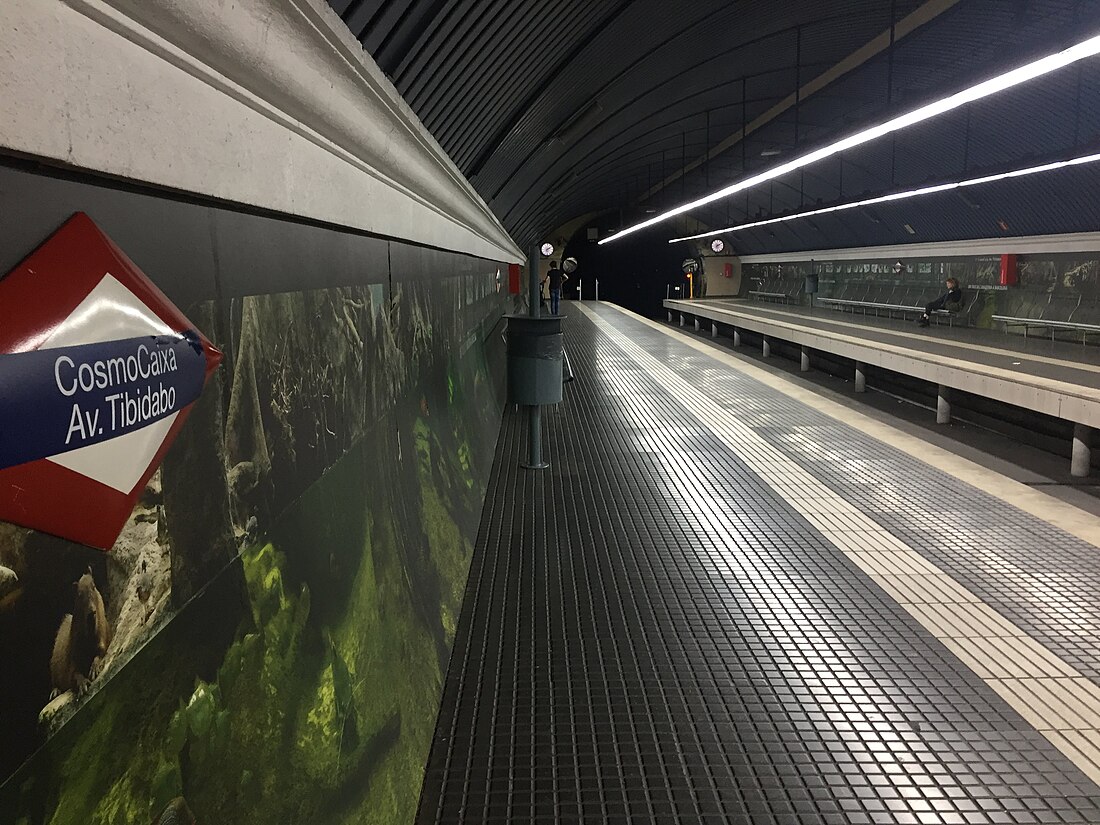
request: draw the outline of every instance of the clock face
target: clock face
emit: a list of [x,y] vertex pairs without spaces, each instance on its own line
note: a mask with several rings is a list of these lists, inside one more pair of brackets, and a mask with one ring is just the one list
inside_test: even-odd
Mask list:
[[716,253],[720,253],[724,250],[725,246],[724,242],[720,239],[714,239],[711,243],[711,247],[712,251]]
[[554,253],[554,246],[550,243],[546,242],[541,247],[541,252],[543,255],[548,257]]

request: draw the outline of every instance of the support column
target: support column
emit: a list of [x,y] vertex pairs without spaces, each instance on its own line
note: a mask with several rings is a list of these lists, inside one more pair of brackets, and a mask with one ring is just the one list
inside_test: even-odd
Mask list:
[[766,358],[770,357],[771,351],[771,347],[770,342],[767,336],[762,336],[762,356]]
[[741,347],[741,335],[739,330],[734,329],[733,334],[733,347]]
[[802,346],[801,351],[801,372],[808,372],[810,369],[810,355],[809,348],[805,346]]
[[685,315],[682,313],[680,313],[679,322],[679,326],[682,327],[685,325],[686,321]]
[[712,337],[718,337],[718,326],[716,322],[712,322],[711,327],[711,333]]
[[696,332],[699,332],[701,324],[700,319],[697,315],[694,320],[694,327]]
[[1077,422],[1074,427],[1074,431],[1072,444],[1071,473],[1072,477],[1088,477],[1091,473],[1091,449],[1093,428]]
[[855,366],[855,375],[854,380],[856,393],[864,393],[866,390],[866,381],[865,366],[863,362],[856,361]]
[[673,321],[673,314],[671,310],[667,310],[667,319],[668,323],[672,323]]
[[951,417],[950,388],[945,385],[938,385],[937,404],[937,424],[946,424],[950,423]]

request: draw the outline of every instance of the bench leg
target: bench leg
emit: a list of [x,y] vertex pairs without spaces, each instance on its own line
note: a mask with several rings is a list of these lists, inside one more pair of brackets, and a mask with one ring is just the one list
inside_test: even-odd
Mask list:
[[733,334],[733,347],[741,347],[741,335],[739,330],[734,329]]
[[1071,476],[1076,477],[1088,477],[1091,472],[1091,456],[1092,428],[1086,425],[1077,423],[1074,428],[1071,463]]
[[937,424],[949,424],[951,420],[950,388],[941,384],[938,386],[937,403]]
[[854,380],[856,393],[864,393],[866,390],[866,384],[865,365],[861,362],[857,361],[855,364],[855,376]]
[[766,358],[770,357],[771,351],[770,341],[766,336],[762,336],[762,356]]
[[801,349],[801,372],[808,372],[810,369],[810,357],[809,350],[805,345]]
[[718,337],[718,326],[716,322],[712,322],[711,327],[711,333],[712,337]]

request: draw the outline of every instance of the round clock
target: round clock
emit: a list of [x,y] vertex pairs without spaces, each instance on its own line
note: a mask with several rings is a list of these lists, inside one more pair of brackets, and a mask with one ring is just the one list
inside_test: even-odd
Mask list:
[[714,253],[720,253],[724,250],[725,246],[724,242],[720,238],[716,238],[710,243],[711,248]]
[[541,253],[547,257],[552,256],[555,250],[554,247],[551,243],[547,242],[541,246]]

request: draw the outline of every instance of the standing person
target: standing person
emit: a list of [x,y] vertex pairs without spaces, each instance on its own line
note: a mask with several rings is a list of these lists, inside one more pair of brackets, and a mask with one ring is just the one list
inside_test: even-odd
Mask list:
[[921,327],[928,327],[930,323],[930,316],[935,310],[945,309],[952,311],[956,311],[962,306],[963,294],[957,279],[953,277],[948,277],[945,282],[947,292],[927,305],[924,312],[918,322]]
[[559,315],[559,307],[560,295],[563,282],[568,279],[568,275],[564,274],[558,267],[557,261],[551,261],[548,276],[550,293],[551,313],[556,316]]

